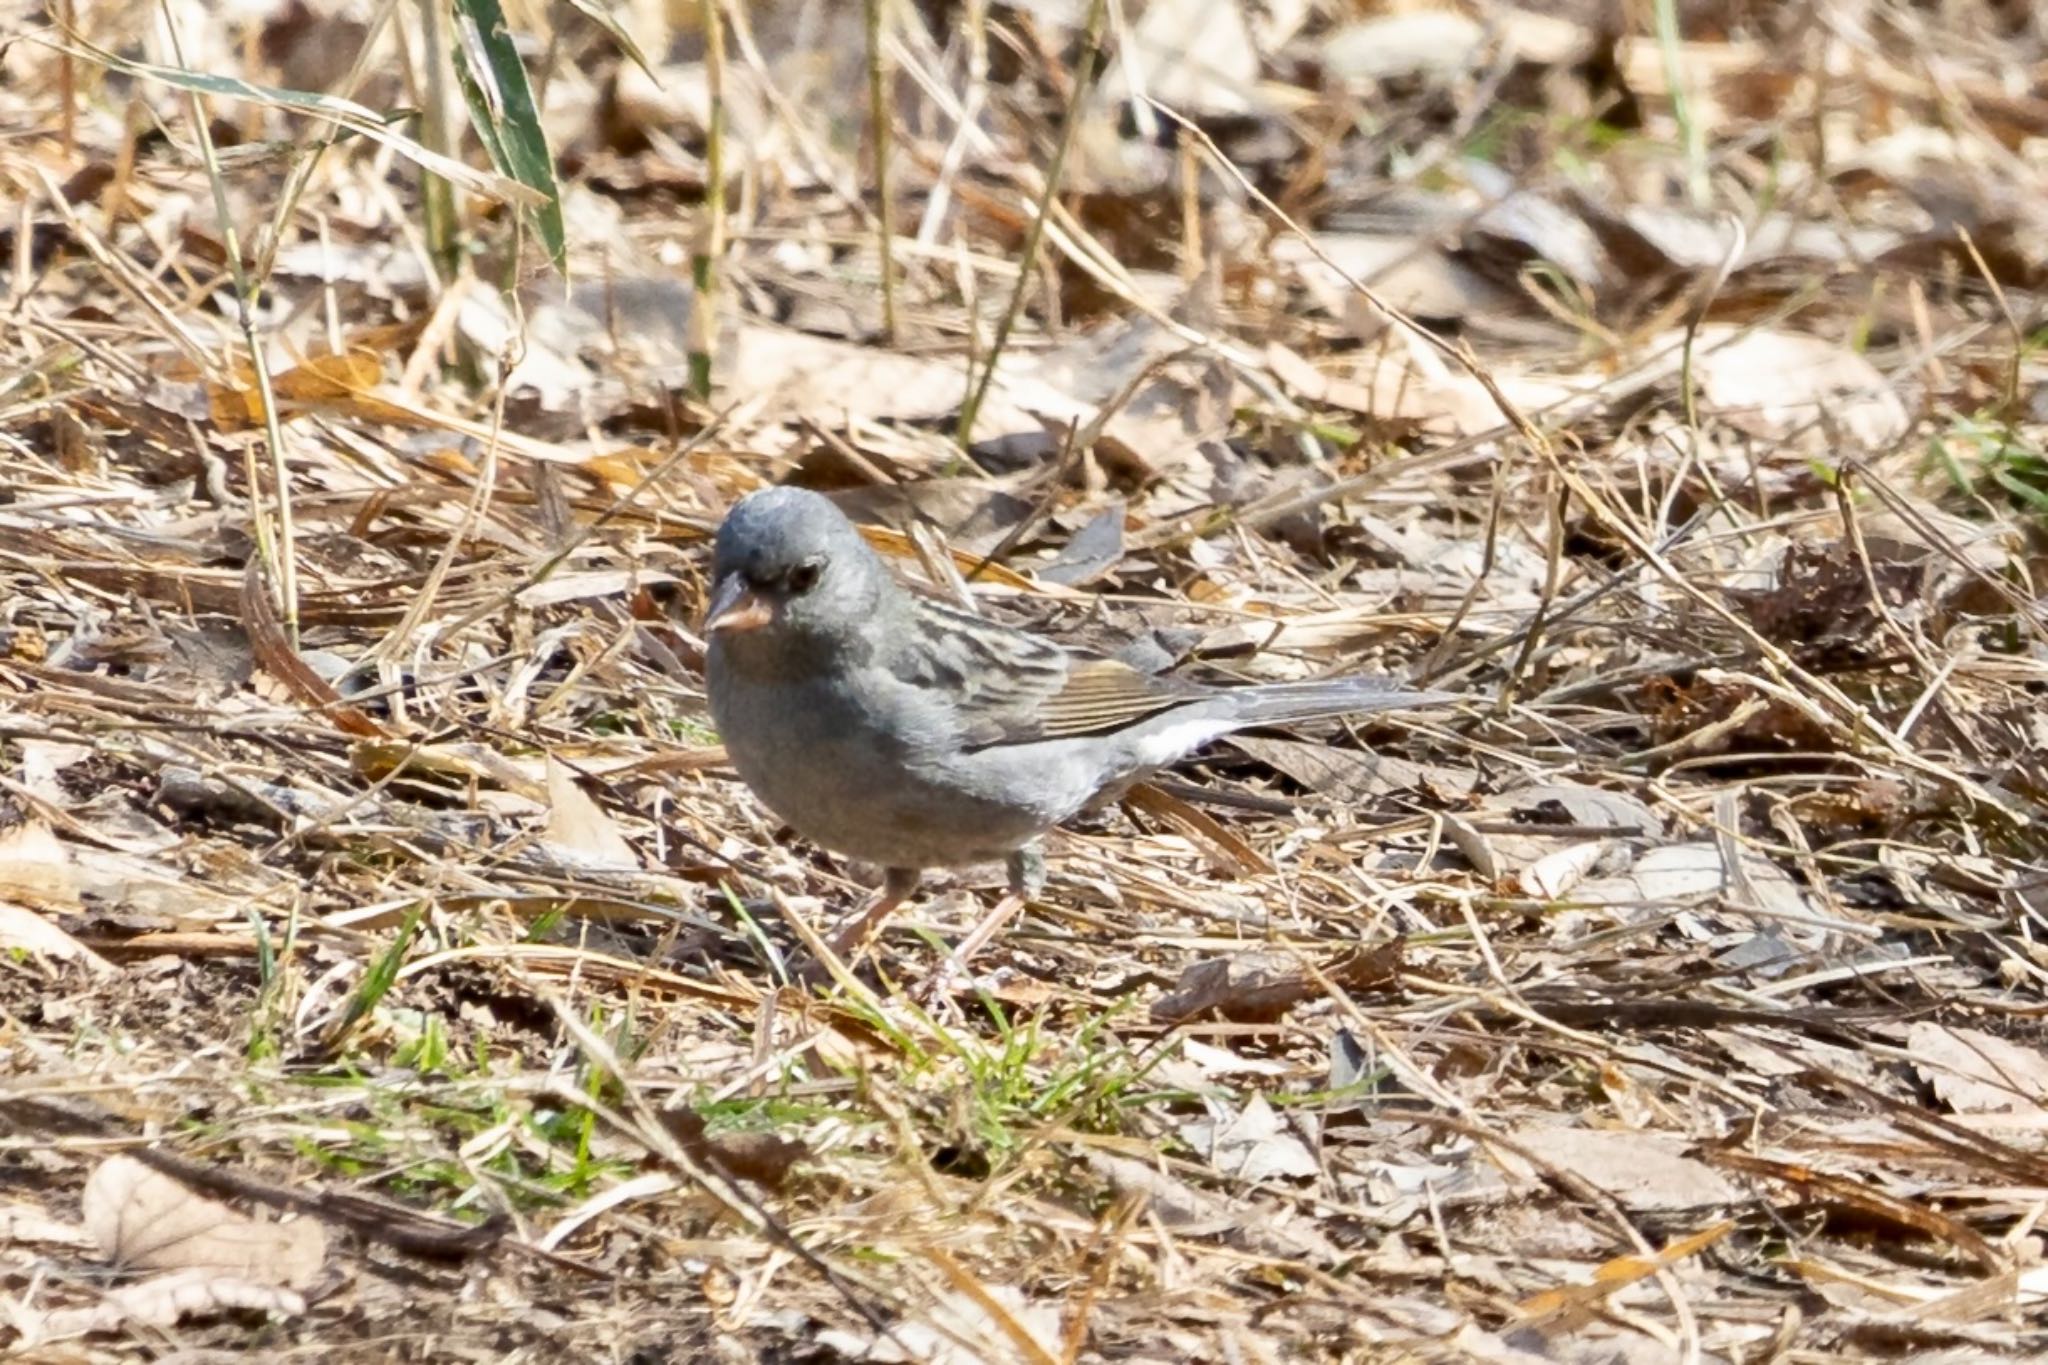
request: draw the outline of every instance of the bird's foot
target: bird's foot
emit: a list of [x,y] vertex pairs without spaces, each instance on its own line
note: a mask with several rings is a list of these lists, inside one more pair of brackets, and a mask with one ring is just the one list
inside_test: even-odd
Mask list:
[[928,1004],[949,994],[958,978],[965,972],[968,963],[996,934],[1012,918],[1029,903],[1030,897],[1013,891],[1003,897],[961,941],[919,992],[921,1001]]
[[1042,846],[1034,841],[1015,850],[1006,859],[1008,892],[960,942],[920,991],[920,999],[929,1004],[948,994],[974,955],[981,951],[1004,925],[1043,891],[1047,881],[1047,866]]

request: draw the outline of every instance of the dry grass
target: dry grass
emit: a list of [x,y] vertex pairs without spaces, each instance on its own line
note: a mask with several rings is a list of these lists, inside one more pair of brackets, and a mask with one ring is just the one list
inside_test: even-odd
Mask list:
[[[1082,11],[881,8],[892,99],[893,345],[885,345],[859,7],[750,6],[725,55],[721,316],[690,321],[689,260],[706,246],[700,6],[628,15],[659,87],[570,6],[513,8],[564,177],[573,285],[565,292],[482,173],[462,188],[474,252],[451,279],[422,238],[413,126],[347,134],[263,100],[209,99],[211,170],[187,98],[133,63],[176,64],[154,9],[79,7],[71,56],[51,44],[68,5],[0,15],[0,281],[0,739],[0,1059],[0,1338],[18,1359],[771,1360],[1969,1360],[2043,1355],[2048,871],[2047,363],[2048,33],[2031,5],[1679,6],[1677,35],[1603,29],[1594,7],[1308,10],[1155,1],[1110,20],[1098,79],[1076,82]],[[782,478],[838,490],[911,577],[1054,633],[1238,678],[1377,667],[1470,697],[1446,710],[1221,746],[1119,812],[1055,838],[1051,889],[954,979],[940,965],[993,897],[994,870],[935,880],[864,971],[821,990],[789,984],[813,930],[855,904],[864,873],[783,837],[726,770],[703,711],[699,642],[659,601],[700,605],[707,533],[740,492]],[[180,1311],[101,1310],[152,1261],[96,1236],[87,1178],[121,1151],[254,1218],[319,1222],[318,1275],[213,1277]],[[408,109],[424,99],[416,11],[322,5],[295,14],[180,16],[189,67]],[[996,348],[1002,363],[960,451],[961,398]],[[229,262],[236,241],[260,293],[245,336]],[[1074,141],[1049,197],[1044,177],[1071,109]],[[711,400],[692,398],[691,352],[713,358]]]

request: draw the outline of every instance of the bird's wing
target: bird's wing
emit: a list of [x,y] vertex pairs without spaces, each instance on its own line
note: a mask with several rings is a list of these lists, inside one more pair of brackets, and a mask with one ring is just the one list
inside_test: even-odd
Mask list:
[[1026,633],[926,601],[918,602],[917,628],[891,665],[899,681],[937,692],[959,719],[962,742],[971,749],[1111,732],[1210,693],[1208,688],[1186,680],[1147,674],[1113,659],[1070,650]]

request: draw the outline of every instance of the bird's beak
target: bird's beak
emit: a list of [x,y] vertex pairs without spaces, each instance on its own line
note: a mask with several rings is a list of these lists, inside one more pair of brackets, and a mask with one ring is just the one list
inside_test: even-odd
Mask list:
[[743,631],[757,629],[770,623],[773,618],[773,608],[751,589],[740,572],[730,572],[716,583],[707,608],[703,628],[706,636],[722,631]]

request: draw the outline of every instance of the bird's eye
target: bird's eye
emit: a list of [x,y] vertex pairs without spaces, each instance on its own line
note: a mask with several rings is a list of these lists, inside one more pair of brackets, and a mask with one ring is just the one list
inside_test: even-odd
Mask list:
[[817,583],[822,566],[819,560],[806,560],[790,570],[786,578],[786,590],[792,595],[806,593]]

